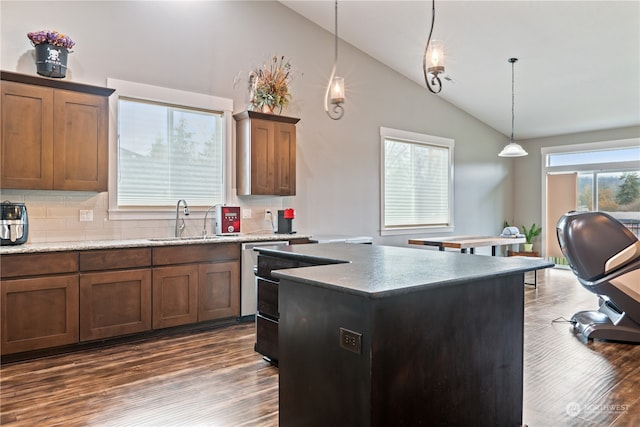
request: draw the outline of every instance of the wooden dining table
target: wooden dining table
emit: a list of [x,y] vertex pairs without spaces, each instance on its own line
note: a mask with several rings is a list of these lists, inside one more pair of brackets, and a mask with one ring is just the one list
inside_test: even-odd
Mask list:
[[438,247],[439,251],[443,251],[447,248],[459,249],[462,253],[466,253],[468,249],[471,254],[475,254],[475,248],[480,247],[491,246],[492,250],[492,256],[496,256],[496,248],[499,246],[526,243],[526,239],[522,237],[480,236],[468,235],[463,236],[451,236],[439,238],[417,238],[408,240],[409,244]]

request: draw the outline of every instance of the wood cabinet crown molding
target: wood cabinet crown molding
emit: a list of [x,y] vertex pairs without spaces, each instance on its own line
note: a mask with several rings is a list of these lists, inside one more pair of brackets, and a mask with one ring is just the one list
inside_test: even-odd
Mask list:
[[1,80],[47,87],[55,89],[60,89],[109,97],[116,90],[111,88],[89,85],[75,82],[56,79],[45,78],[32,75],[18,73],[7,71],[0,71],[0,78]]
[[285,123],[296,124],[300,121],[300,118],[296,118],[292,117],[273,114],[263,113],[255,111],[243,111],[232,115],[236,120],[240,120],[244,119],[253,118]]

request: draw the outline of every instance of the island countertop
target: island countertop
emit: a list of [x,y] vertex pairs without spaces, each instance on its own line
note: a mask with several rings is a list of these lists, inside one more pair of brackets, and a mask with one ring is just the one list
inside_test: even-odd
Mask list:
[[379,298],[431,288],[458,284],[480,279],[485,279],[553,267],[553,263],[540,259],[513,257],[494,257],[400,247],[338,243],[316,245],[300,245],[254,249],[262,254],[310,263],[317,266],[273,271],[273,275],[281,279],[289,279],[318,287],[338,289],[343,292],[361,295],[366,295],[370,298]]

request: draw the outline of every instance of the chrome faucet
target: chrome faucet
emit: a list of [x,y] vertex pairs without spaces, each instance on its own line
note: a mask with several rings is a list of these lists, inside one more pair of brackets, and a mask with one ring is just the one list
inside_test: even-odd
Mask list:
[[175,237],[182,237],[182,234],[186,225],[184,219],[184,217],[180,223],[179,209],[181,202],[184,206],[183,214],[187,217],[190,213],[187,203],[184,199],[180,199],[177,203],[176,208],[176,216],[175,233]]
[[216,208],[216,205],[212,206],[210,206],[207,210],[204,217],[203,230],[203,237],[206,238],[207,236],[207,218],[208,214],[212,209]]

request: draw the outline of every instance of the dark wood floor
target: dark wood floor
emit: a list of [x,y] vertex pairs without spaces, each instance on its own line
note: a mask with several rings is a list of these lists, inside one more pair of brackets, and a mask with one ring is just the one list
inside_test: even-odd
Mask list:
[[[241,324],[208,331],[157,338],[105,348],[4,365],[1,369],[1,425],[9,426],[278,426],[277,369],[264,362],[253,350],[253,328],[251,324]],[[567,324],[550,323],[553,319],[563,316],[568,318],[578,310],[596,308],[596,297],[580,287],[571,272],[564,270],[549,270],[538,273],[539,288],[526,287],[525,340],[524,422],[531,427],[564,426],[639,426],[640,419],[640,346],[603,342],[582,343],[573,336]]]

